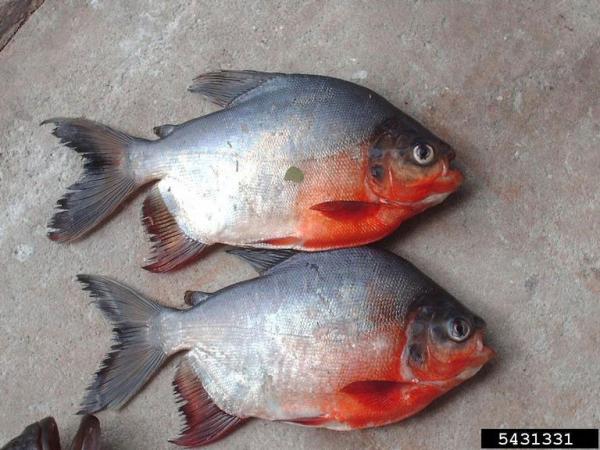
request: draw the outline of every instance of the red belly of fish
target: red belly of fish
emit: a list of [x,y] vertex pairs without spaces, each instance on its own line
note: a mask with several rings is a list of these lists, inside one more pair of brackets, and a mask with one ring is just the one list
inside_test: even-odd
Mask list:
[[[405,220],[416,213],[408,208],[394,207],[381,204],[374,204],[359,208],[355,211],[348,211],[336,213],[336,218],[332,218],[320,211],[306,209],[299,212],[299,220],[298,227],[299,233],[303,238],[303,244],[306,250],[322,250],[367,244],[382,239],[391,233]],[[343,214],[347,215],[343,220],[339,219]]]
[[379,382],[377,401],[373,401],[373,388],[366,388],[364,393],[359,391],[364,388],[359,385],[352,387],[352,392],[347,393],[343,392],[339,394],[336,414],[332,415],[331,420],[346,425],[350,428],[356,429],[380,426],[400,421],[417,413],[423,409],[436,398],[441,395],[444,391],[438,387],[429,385],[387,382]]
[[[392,347],[384,359],[385,365],[380,358],[377,364],[372,365],[371,373],[367,374],[366,380],[358,380],[347,385],[335,394],[329,394],[319,398],[311,398],[315,403],[314,407],[323,412],[322,416],[316,417],[299,418],[293,422],[308,426],[359,429],[380,426],[400,421],[419,412],[448,389],[445,386],[419,383],[404,379],[401,367],[401,361],[406,342],[403,329],[399,328],[389,329],[388,342]],[[361,350],[366,354],[374,352],[366,347]],[[372,341],[369,336],[366,341]]]

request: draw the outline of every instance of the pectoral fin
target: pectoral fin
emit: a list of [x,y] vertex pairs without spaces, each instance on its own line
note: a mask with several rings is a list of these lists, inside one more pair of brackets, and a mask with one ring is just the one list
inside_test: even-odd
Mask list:
[[360,381],[352,383],[344,387],[340,392],[350,396],[367,409],[375,408],[383,411],[396,404],[398,396],[407,386],[411,386],[411,384],[402,382],[386,381],[369,380],[367,381]]
[[379,211],[382,205],[375,203],[356,201],[331,201],[314,205],[309,209],[321,212],[324,215],[334,220],[345,221],[360,220],[373,215]]
[[284,421],[287,422],[305,426],[321,427],[330,421],[329,417],[323,416],[318,416],[314,417],[303,417]]

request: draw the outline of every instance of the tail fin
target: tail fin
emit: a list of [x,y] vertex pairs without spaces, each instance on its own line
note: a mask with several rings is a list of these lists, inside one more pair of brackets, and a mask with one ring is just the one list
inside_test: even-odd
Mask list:
[[50,239],[61,242],[68,242],[84,235],[106,218],[139,186],[128,168],[127,152],[135,142],[149,142],[131,136],[98,123],[80,118],[76,119],[54,118],[43,121],[42,125],[52,123],[56,125],[52,133],[61,140],[60,142],[80,153],[85,160],[83,176],[78,182],[70,186],[67,193],[57,202],[57,211],[48,224]]
[[165,350],[161,341],[159,320],[164,313],[172,310],[152,302],[124,285],[100,276],[78,275],[78,279],[84,286],[84,290],[90,291],[96,305],[113,325],[115,342],[87,390],[80,412],[90,414],[107,408],[118,409],[128,402],[131,397],[138,392],[161,366],[169,355],[169,349]]
[[79,428],[71,444],[70,450],[100,450],[101,446],[101,432],[99,419],[92,415],[86,415],[82,417]]

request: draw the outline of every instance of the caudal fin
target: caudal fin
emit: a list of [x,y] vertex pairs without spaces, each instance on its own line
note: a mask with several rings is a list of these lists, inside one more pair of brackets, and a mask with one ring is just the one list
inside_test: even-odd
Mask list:
[[86,415],[82,417],[79,428],[71,444],[70,450],[101,450],[101,438],[100,436],[101,432],[99,419],[92,415]]
[[127,153],[134,144],[149,142],[131,136],[98,123],[80,118],[74,119],[55,118],[42,121],[42,125],[52,123],[56,126],[52,132],[62,143],[80,153],[85,160],[83,176],[78,182],[70,186],[67,193],[57,202],[57,211],[48,224],[48,235],[51,240],[62,242],[71,241],[87,233],[107,217],[130,195],[141,185],[136,182],[127,162]]
[[137,393],[161,366],[169,355],[169,349],[165,350],[161,341],[160,328],[161,315],[171,310],[147,299],[133,290],[119,283],[100,276],[78,275],[78,279],[91,294],[95,304],[113,325],[114,337],[115,342],[87,390],[80,412],[91,414],[106,408],[117,409],[123,406],[133,395]]

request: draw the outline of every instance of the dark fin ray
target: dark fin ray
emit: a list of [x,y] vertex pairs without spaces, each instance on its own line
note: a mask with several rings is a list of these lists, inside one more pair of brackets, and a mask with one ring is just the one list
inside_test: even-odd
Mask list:
[[189,361],[184,357],[178,368],[173,383],[178,401],[181,405],[179,409],[186,421],[180,437],[170,442],[180,446],[193,447],[206,445],[225,437],[236,429],[248,419],[233,416],[221,410],[213,401],[204,389],[200,380],[194,371]]
[[155,134],[162,139],[163,138],[171,134],[177,127],[177,125],[167,124],[163,125],[152,128],[154,133]]
[[70,450],[100,450],[101,448],[100,435],[101,433],[99,420],[94,416],[89,414],[82,417],[77,433],[70,447]]
[[277,73],[270,73],[246,70],[240,71],[229,70],[227,71],[211,72],[200,75],[193,80],[193,84],[187,89],[192,92],[197,92],[205,96],[207,99],[221,107],[227,107],[233,104],[244,100],[243,96],[273,78],[283,74]]
[[128,171],[126,162],[128,149],[137,141],[144,142],[144,140],[136,138],[98,123],[84,119],[53,118],[42,122],[42,125],[52,123],[56,126],[52,132],[62,143],[78,152],[85,159],[83,176],[79,181],[69,187],[67,192],[56,204],[57,211],[48,223],[48,237],[52,240],[62,242],[72,241],[86,234],[114,212],[117,207],[139,187],[132,174]]
[[128,402],[146,383],[162,365],[168,356],[162,347],[155,324],[162,311],[167,309],[145,298],[140,294],[121,284],[103,277],[79,274],[77,278],[84,285],[83,289],[89,291],[94,303],[113,325],[114,338],[115,342],[96,374],[93,381],[88,388],[79,413],[93,413],[107,408],[118,409]]
[[143,204],[143,221],[152,242],[152,255],[146,259],[144,269],[154,272],[165,272],[176,269],[197,258],[207,245],[190,238],[181,230],[165,203],[158,187],[156,185],[148,195]]
[[187,305],[192,306],[196,306],[211,297],[214,294],[201,291],[195,291],[187,290],[184,295],[184,301]]
[[311,207],[310,209],[321,212],[324,215],[332,219],[342,221],[360,220],[366,217],[371,216],[379,211],[381,205],[374,203],[355,201],[331,201],[318,204]]
[[237,247],[226,250],[226,252],[238,257],[251,265],[255,270],[261,274],[271,268],[295,255],[298,251],[290,249],[260,249]]

